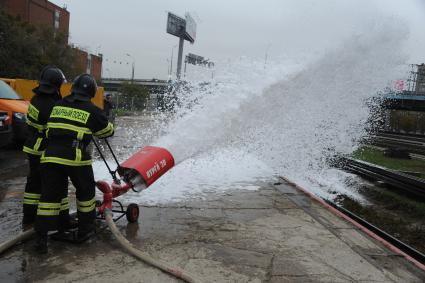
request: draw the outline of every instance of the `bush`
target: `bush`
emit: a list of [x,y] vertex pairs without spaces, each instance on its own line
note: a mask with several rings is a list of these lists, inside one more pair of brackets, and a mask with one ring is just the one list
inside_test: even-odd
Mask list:
[[119,100],[119,105],[116,107],[128,110],[141,110],[145,109],[147,100],[149,97],[149,92],[147,88],[143,86],[138,85],[129,83],[124,83],[120,89]]

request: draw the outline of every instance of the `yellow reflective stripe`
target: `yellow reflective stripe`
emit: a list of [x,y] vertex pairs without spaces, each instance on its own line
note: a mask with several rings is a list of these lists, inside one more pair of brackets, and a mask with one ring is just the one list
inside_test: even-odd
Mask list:
[[75,161],[78,162],[80,162],[82,157],[81,148],[80,150],[77,146],[76,149],[76,157]]
[[84,133],[85,132],[79,131],[77,135],[77,140],[81,140],[80,141],[83,139]]
[[66,197],[61,200],[61,205],[60,210],[65,210],[69,209],[70,205],[69,207],[69,201],[68,197]]
[[92,205],[88,207],[78,207],[77,210],[81,212],[87,212],[85,213],[93,211],[95,208],[95,204]]
[[37,211],[37,215],[49,215],[53,216],[55,215],[59,215],[59,211],[61,206],[61,203],[53,203],[39,202]]
[[95,197],[90,200],[86,201],[78,201],[77,199],[77,205],[80,206],[88,206],[94,204],[96,201]]
[[24,198],[35,199],[40,199],[41,195],[41,194],[30,193],[24,192]]
[[52,111],[50,117],[56,118],[60,118],[75,121],[86,124],[90,114],[89,112],[78,109],[67,107],[59,106],[55,106]]
[[25,146],[23,148],[23,152],[24,152],[35,155],[42,155],[43,152],[41,151],[37,151],[32,149]]
[[34,205],[38,205],[39,201],[38,199],[24,199],[23,203],[26,204]]
[[39,208],[51,208],[56,209],[60,208],[61,203],[51,203],[39,202]]
[[28,115],[32,118],[37,121],[38,119],[39,111],[36,107],[31,104],[30,104],[28,108]]
[[44,138],[41,137],[37,138],[34,148],[30,148],[26,146],[23,147],[23,152],[24,152],[35,155],[42,155],[42,152],[44,151],[39,151],[40,146],[43,139]]
[[105,128],[94,133],[94,135],[100,137],[100,136],[104,137],[104,135],[108,135],[112,133],[114,128],[113,129],[113,124],[109,122],[108,121],[108,125]]
[[75,166],[83,166],[90,165],[92,164],[92,160],[77,161],[73,160],[66,159],[55,157],[48,157],[42,156],[40,160],[40,163],[55,163],[64,165]]
[[80,127],[69,124],[63,123],[57,123],[49,122],[47,125],[48,129],[53,128],[57,128],[69,130],[77,132],[81,132],[84,134],[92,134],[92,133],[90,129],[85,127]]
[[37,215],[46,216],[55,216],[59,215],[60,211],[58,210],[42,210],[38,209],[37,211]]
[[68,205],[70,204],[64,204],[63,205],[62,204],[60,208],[61,212],[63,210],[68,210],[70,206]]
[[28,119],[27,119],[26,123],[31,126],[35,128],[40,132],[41,132],[45,129],[46,129],[47,126],[46,125],[42,125],[31,121]]
[[38,137],[34,146],[34,150],[37,151],[38,151],[39,147],[40,147],[41,143],[43,140],[43,138],[39,137],[39,139]]
[[95,209],[95,204],[96,200],[94,197],[93,199],[86,201],[78,201],[77,199],[77,210],[81,212],[90,212]]
[[97,138],[99,138],[99,139],[108,137],[112,135],[112,132],[108,132],[108,133],[102,135],[98,135]]

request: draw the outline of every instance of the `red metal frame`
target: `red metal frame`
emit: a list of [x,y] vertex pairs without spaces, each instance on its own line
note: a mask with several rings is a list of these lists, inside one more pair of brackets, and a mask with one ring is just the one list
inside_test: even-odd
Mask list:
[[116,183],[120,181],[115,181],[110,185],[105,181],[97,181],[96,186],[103,194],[103,201],[98,208],[99,214],[103,216],[105,209],[112,209],[112,201],[119,202],[113,199],[124,194],[135,186],[140,184],[132,184],[131,174],[138,174],[143,179],[139,182],[143,182],[147,188],[170,169],[174,166],[174,159],[170,152],[164,148],[151,146],[146,146],[133,155],[121,164],[117,169],[120,176],[124,178],[125,182],[122,184]]
[[128,184],[121,185],[114,183],[113,182],[111,187],[106,181],[96,181],[96,186],[99,190],[103,192],[103,201],[101,205],[98,209],[99,213],[102,214],[104,213],[104,210],[108,208],[112,210],[112,203],[113,199],[129,191],[132,187],[132,185]]

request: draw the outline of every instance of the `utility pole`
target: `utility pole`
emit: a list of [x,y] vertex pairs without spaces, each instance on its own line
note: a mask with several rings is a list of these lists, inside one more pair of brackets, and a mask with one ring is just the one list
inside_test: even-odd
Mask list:
[[183,77],[186,77],[186,73],[187,63],[187,55],[186,55],[184,67],[184,73]]
[[170,70],[170,76],[172,80],[173,61],[173,52],[175,47],[177,47],[177,45],[174,45],[172,49],[171,55]]
[[170,66],[169,62],[170,64],[170,60],[168,59],[166,59],[167,63],[167,73],[169,80],[171,77]]
[[179,46],[178,55],[176,77],[177,75],[177,80],[180,80],[181,76],[182,61],[184,40],[187,40],[193,44],[195,42],[196,34],[196,23],[189,13],[186,12],[185,19],[178,16],[169,12],[167,20],[167,33],[171,34],[179,38]]
[[132,69],[131,80],[132,85],[134,81],[135,62],[135,60],[133,56],[128,53],[124,54],[132,59]]
[[134,73],[135,67],[135,63],[133,60],[132,67],[132,76],[131,81],[133,85],[134,79]]
[[182,35],[179,40],[178,60],[177,65],[177,79],[180,80],[181,76],[182,59],[183,51],[184,39]]
[[269,43],[266,49],[265,56],[264,68],[266,68],[267,61],[268,57],[268,52],[271,45],[271,43]]

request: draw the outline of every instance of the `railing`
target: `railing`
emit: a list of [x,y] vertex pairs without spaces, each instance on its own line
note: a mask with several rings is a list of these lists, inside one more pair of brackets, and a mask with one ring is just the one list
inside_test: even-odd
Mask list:
[[368,177],[377,180],[384,182],[390,186],[403,191],[406,191],[417,196],[425,199],[425,179],[409,175],[395,170],[389,169],[376,165],[366,162],[349,158],[342,158],[341,162],[342,168],[348,171]]

